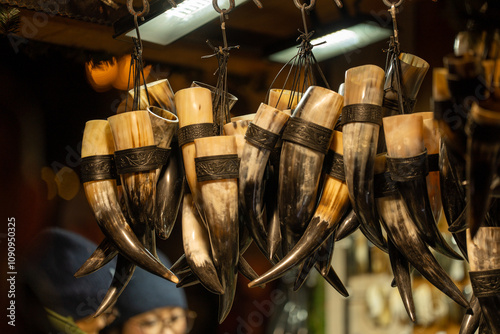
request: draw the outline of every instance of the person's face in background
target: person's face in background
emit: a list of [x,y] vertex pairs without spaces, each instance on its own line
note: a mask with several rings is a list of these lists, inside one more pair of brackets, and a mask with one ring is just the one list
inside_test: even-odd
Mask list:
[[180,307],[163,307],[165,308],[160,308],[134,316],[124,323],[123,327],[122,334],[177,334],[186,333],[188,329],[188,322],[187,311]]

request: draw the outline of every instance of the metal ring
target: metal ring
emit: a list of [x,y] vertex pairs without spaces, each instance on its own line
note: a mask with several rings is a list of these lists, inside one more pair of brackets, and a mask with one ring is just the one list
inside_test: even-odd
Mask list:
[[404,0],[400,0],[396,2],[392,2],[388,0],[383,0],[383,2],[386,6],[391,7],[393,6],[397,8],[398,7],[402,4]]
[[315,0],[311,0],[309,5],[305,6],[305,2],[304,4],[300,4],[298,0],[294,0],[294,2],[297,8],[300,9],[304,8],[306,11],[310,11],[314,6],[315,4]]
[[229,0],[230,5],[228,9],[222,9],[222,11],[218,5],[217,0],[213,0],[212,3],[214,8],[218,13],[223,14],[227,14],[233,10],[235,6],[235,0]]
[[128,0],[127,3],[127,7],[130,14],[134,16],[138,16],[141,17],[149,13],[150,6],[148,1],[147,0],[143,0],[143,7],[142,11],[138,12],[135,11],[133,7],[133,2],[132,0]]

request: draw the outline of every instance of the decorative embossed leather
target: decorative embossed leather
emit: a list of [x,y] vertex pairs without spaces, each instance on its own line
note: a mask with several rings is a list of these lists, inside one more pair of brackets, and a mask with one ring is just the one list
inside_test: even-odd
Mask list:
[[92,181],[113,179],[117,179],[117,173],[114,159],[114,155],[96,155],[82,158],[81,169],[80,171],[81,175],[81,182],[83,183]]
[[239,174],[239,159],[237,154],[229,154],[227,155],[223,155],[200,157],[195,158],[195,163],[197,179],[200,182],[212,180],[216,180],[238,178]]
[[147,146],[124,150],[115,151],[115,160],[117,171],[119,175],[130,173],[154,170],[162,165],[165,158],[165,149],[160,150],[160,154],[157,147],[153,145]]
[[473,291],[476,297],[481,298],[481,297],[500,296],[500,268],[495,270],[479,271],[469,271],[469,274]]
[[387,162],[387,168],[393,180],[399,182],[403,182],[408,181],[419,178],[424,177],[428,174],[428,170],[427,150],[425,149],[423,153],[413,157],[403,158],[395,158],[387,156],[386,160]]
[[345,173],[343,156],[331,150],[329,150],[325,158],[324,169],[325,173],[345,183]]
[[376,124],[380,126],[382,125],[382,107],[377,105],[369,104],[351,104],[343,107],[342,112],[342,125],[354,122],[366,122]]
[[332,130],[304,120],[298,117],[290,118],[283,134],[283,139],[306,147],[324,154],[328,152],[329,145],[333,132]]
[[247,130],[245,134],[245,139],[250,143],[257,147],[269,150],[273,150],[276,144],[280,137],[279,135],[260,127],[253,123],[249,123]]
[[178,137],[179,147],[181,147],[186,144],[194,141],[194,139],[214,136],[214,123],[199,123],[197,124],[193,124],[179,128],[178,133],[177,132]]
[[381,174],[374,174],[374,194],[375,198],[380,198],[389,196],[393,194],[398,191],[396,182],[392,180],[390,173],[386,172]]

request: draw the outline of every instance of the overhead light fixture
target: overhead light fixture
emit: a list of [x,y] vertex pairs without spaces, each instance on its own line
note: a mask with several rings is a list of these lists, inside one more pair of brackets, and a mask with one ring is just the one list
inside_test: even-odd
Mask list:
[[[213,7],[212,0],[185,0],[172,9],[167,1],[151,2],[149,14],[145,18],[143,23],[139,22],[141,40],[161,45],[167,45],[188,34],[196,29],[220,16]],[[123,40],[131,40],[132,37],[136,37],[136,33],[132,17],[125,17],[118,21],[114,24],[115,34],[115,38]],[[229,8],[229,1],[225,0],[219,4],[219,8]],[[249,0],[235,0],[235,6],[241,5]]]
[[[373,43],[386,39],[392,34],[392,30],[380,27],[379,25],[368,23],[357,24],[348,28],[342,29],[312,40],[313,52],[315,57],[318,62],[361,48]],[[271,54],[268,58],[272,61],[286,63],[297,54],[297,46]]]

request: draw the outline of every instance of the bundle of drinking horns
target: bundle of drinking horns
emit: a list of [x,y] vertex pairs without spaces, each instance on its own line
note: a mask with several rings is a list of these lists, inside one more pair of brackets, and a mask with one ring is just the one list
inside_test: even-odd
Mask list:
[[[82,276],[97,270],[114,257],[118,256],[116,275],[96,314],[100,314],[113,303],[130,280],[136,265],[182,286],[200,283],[208,290],[219,295],[219,322],[223,321],[232,307],[238,271],[251,280],[249,287],[261,286],[294,269],[297,274],[295,289],[299,288],[313,267],[344,297],[349,294],[331,265],[334,244],[359,228],[369,241],[389,255],[396,284],[411,321],[416,319],[412,295],[410,266],[466,310],[461,333],[473,333],[482,320],[495,334],[500,332],[499,284],[500,280],[498,186],[500,135],[500,107],[492,87],[483,87],[488,97],[471,105],[466,97],[475,94],[484,67],[473,67],[479,72],[471,73],[471,63],[478,59],[470,54],[446,57],[447,68],[433,71],[435,112],[413,113],[414,102],[429,65],[414,55],[402,53],[399,57],[401,72],[400,92],[393,81],[395,68],[389,66],[386,71],[375,65],[359,66],[346,71],[342,94],[313,85],[303,93],[272,89],[267,104],[262,103],[255,114],[234,118],[224,126],[224,135],[215,135],[212,102],[214,90],[200,84],[173,93],[167,80],[148,84],[147,108],[87,122],[82,143],[82,178],[87,199],[106,238],[75,275]],[[168,270],[155,256],[155,239],[169,236],[179,211],[181,215],[184,255]],[[470,260],[470,276],[475,296],[469,302],[436,260],[430,248],[451,258]],[[242,256],[253,241],[274,266],[265,273],[257,275]],[[458,246],[457,251],[450,246],[437,227],[442,211]],[[398,109],[398,101],[403,96],[406,114]],[[231,107],[237,99],[228,93]]]

